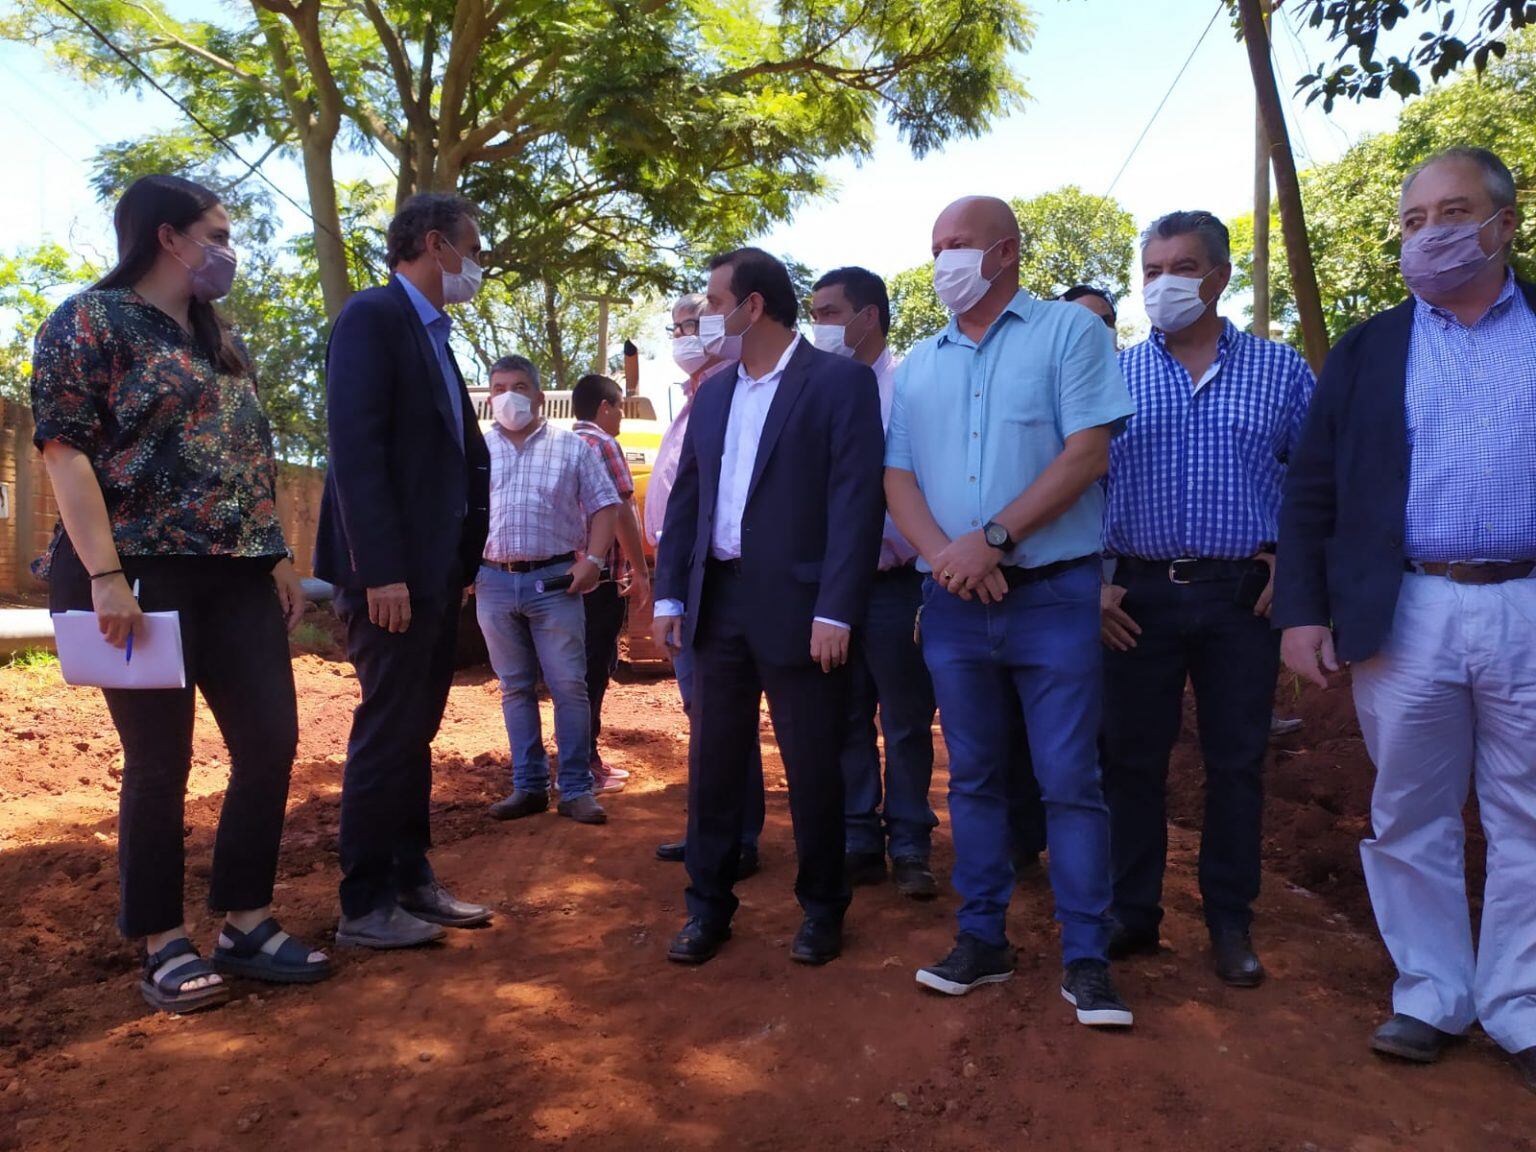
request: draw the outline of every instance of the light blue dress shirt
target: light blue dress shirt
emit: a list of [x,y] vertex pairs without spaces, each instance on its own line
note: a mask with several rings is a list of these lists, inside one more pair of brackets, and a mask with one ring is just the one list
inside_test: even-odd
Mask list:
[[1417,299],[1408,355],[1405,405],[1410,449],[1409,490],[1405,520],[1405,552],[1410,559],[1425,562],[1536,560],[1536,340],[1536,318],[1510,272],[1497,302],[1470,327],[1450,312]]
[[[918,344],[898,369],[887,441],[886,466],[913,472],[937,524],[952,539],[983,526],[1026,490],[1063,450],[1067,437],[1093,427],[1110,426],[1117,432],[1134,410],[1108,330],[1097,316],[1077,304],[1039,301],[1020,290],[978,343],[963,334],[953,318],[945,331]],[[1102,488],[1094,483],[1061,517],[1022,540],[1004,560],[1004,564],[1035,567],[1094,554],[1100,549],[1104,503]]]
[[396,280],[401,284],[412,303],[433,345],[444,379],[456,428],[463,428],[463,416],[458,377],[449,349],[452,321],[431,303],[407,278],[397,275]]

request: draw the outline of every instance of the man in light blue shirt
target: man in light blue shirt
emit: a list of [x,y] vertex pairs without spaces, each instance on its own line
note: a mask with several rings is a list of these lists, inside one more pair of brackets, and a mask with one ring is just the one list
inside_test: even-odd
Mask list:
[[1107,962],[1111,892],[1108,818],[1100,784],[1095,743],[1100,711],[1099,540],[1110,439],[1133,410],[1107,329],[1082,307],[1035,300],[1019,289],[1019,228],[1011,209],[1001,200],[973,197],[947,207],[934,226],[935,289],[955,317],[945,331],[916,346],[897,374],[886,459],[886,495],[895,524],[919,551],[926,581],[920,627],[950,756],[949,804],[955,848],[952,882],[962,899],[957,945],[944,961],[918,971],[919,984],[952,995],[1011,977],[1016,961],[1004,931],[1013,880],[1009,849],[1009,739],[1021,714],[1046,807],[1051,870],[1066,967],[1061,990],[1084,1024],[1128,1027],[1133,1017],[1110,983]]

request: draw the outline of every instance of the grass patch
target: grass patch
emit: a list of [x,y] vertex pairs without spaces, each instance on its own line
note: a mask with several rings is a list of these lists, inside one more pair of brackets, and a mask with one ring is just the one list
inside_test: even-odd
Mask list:
[[331,635],[323,628],[310,622],[301,622],[290,635],[290,641],[294,646],[309,651],[327,651],[332,645]]
[[58,658],[55,652],[45,648],[37,647],[21,650],[11,655],[3,666],[8,669],[36,672],[58,667]]

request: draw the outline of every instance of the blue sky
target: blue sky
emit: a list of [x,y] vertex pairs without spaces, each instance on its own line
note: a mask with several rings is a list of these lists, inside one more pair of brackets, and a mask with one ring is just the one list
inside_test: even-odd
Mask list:
[[[819,268],[856,262],[888,275],[926,260],[930,222],[948,201],[968,192],[1024,197],[1072,182],[1095,194],[1107,191],[1138,135],[1212,16],[1216,0],[1033,0],[1038,27],[1033,49],[1018,62],[1033,100],[979,139],[963,141],[916,161],[892,132],[883,128],[874,157],[860,166],[845,161],[830,166],[839,190],[762,239],[765,245]],[[175,113],[161,97],[89,92],[46,66],[38,53],[23,46],[0,43],[0,155],[7,157],[10,178],[0,183],[0,246],[9,249],[47,238],[104,256],[110,248],[109,213],[92,198],[87,182],[90,155],[101,145],[173,123]],[[1142,224],[1173,208],[1203,207],[1229,218],[1251,208],[1254,102],[1245,53],[1222,18],[1208,34],[1192,64],[1114,190]],[[1395,97],[1325,113],[1290,100],[1293,141],[1301,167],[1334,158],[1363,133],[1390,129],[1401,107]],[[1297,37],[1282,18],[1274,46],[1284,96],[1305,68],[1332,54],[1314,32]],[[294,164],[272,163],[265,169],[286,190],[303,201],[303,180]],[[352,171],[367,171],[368,160],[349,161]],[[1133,299],[1126,308],[1132,318],[1140,311]]]

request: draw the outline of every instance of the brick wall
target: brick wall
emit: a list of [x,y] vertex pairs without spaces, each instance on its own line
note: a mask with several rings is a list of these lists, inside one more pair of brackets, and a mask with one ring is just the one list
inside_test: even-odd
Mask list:
[[[8,484],[11,498],[10,517],[0,521],[0,594],[33,593],[44,588],[28,572],[30,562],[47,548],[58,512],[40,455],[31,444],[33,425],[28,407],[0,399],[0,483]],[[324,477],[323,470],[284,464],[279,469],[278,509],[290,547],[295,550],[299,571],[310,574],[315,529]]]

